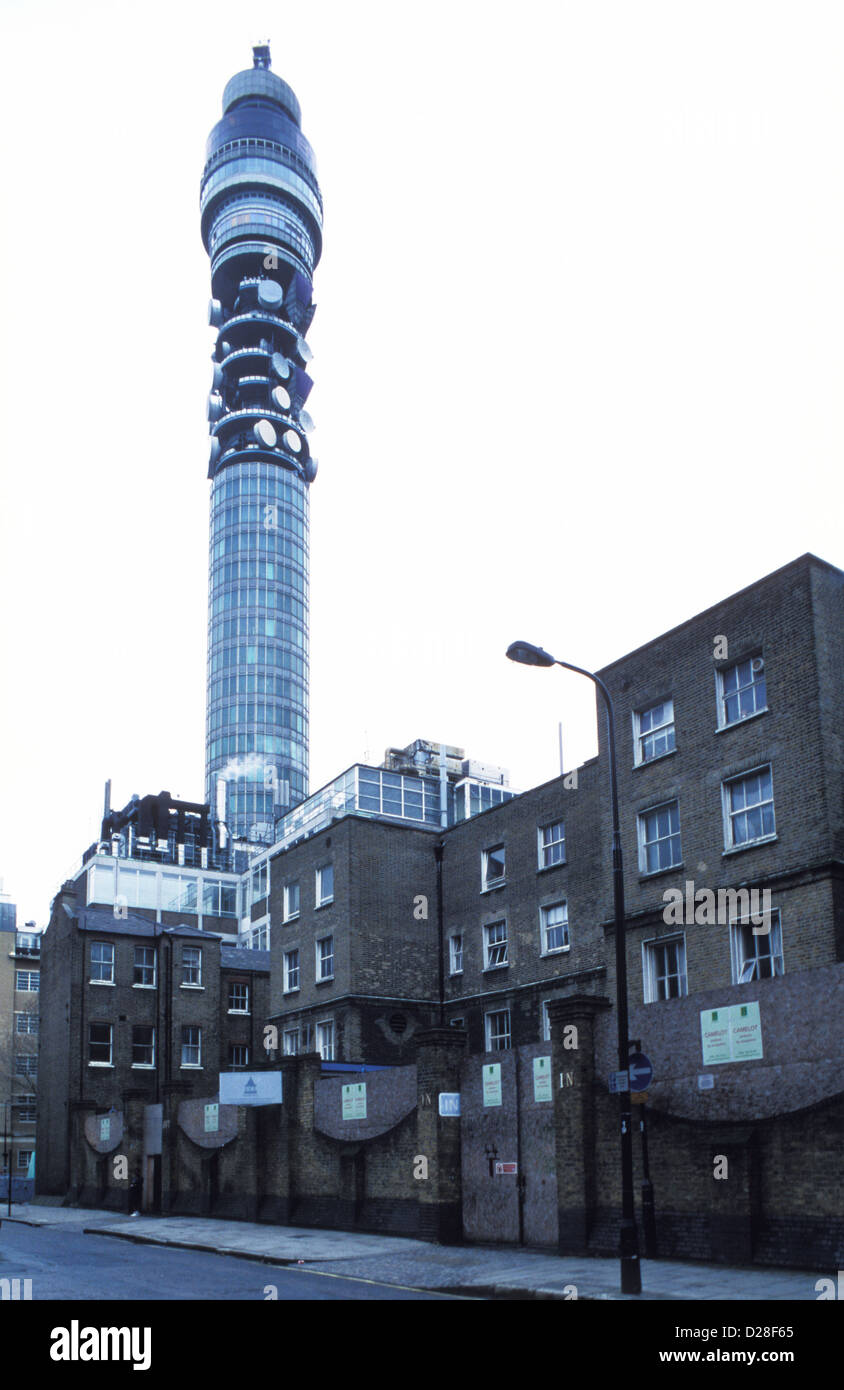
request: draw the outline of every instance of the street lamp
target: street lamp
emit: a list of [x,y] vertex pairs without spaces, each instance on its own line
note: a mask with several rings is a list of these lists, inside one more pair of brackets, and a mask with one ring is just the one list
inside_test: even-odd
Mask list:
[[[602,694],[606,708],[612,811],[612,856],[616,967],[616,1007],[618,1030],[618,1070],[627,1073],[629,1060],[628,1015],[623,869],[619,817],[613,705],[609,692],[599,677],[584,669],[556,659],[543,649],[519,640],[511,644],[506,654],[509,659],[521,664],[545,667],[556,665],[583,675],[592,680]],[[633,1189],[632,1121],[628,1091],[619,1092],[622,1194],[622,1216],[620,1236],[621,1292],[636,1294],[642,1292]]]

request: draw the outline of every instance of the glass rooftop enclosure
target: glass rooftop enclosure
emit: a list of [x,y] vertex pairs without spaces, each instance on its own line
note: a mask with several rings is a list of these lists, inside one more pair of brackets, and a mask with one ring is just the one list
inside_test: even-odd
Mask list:
[[357,763],[278,821],[273,852],[286,848],[300,839],[318,832],[333,820],[352,815],[409,824],[417,828],[438,830],[466,819],[512,798],[517,793],[508,787],[467,775],[458,780],[417,772],[399,772]]
[[202,929],[204,917],[215,917],[214,931],[226,933],[219,919],[230,919],[232,935],[253,925],[249,920],[251,904],[266,896],[268,879],[262,876],[271,857],[348,815],[407,825],[435,833],[511,799],[519,793],[509,787],[505,769],[464,758],[463,749],[419,740],[405,748],[387,750],[383,765],[355,764],[275,822],[272,844],[253,844],[231,837],[223,821],[212,819],[210,806],[172,800],[167,792],[142,798],[134,797],[121,812],[110,811],[108,783],[100,840],[90,846],[70,876],[80,880],[84,874],[86,903],[115,906],[115,916],[136,908],[153,909],[158,922],[163,912],[181,913]]

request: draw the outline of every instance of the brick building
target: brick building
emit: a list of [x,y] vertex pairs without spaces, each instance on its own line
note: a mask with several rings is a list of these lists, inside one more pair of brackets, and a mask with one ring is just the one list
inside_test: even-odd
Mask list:
[[16,905],[5,899],[0,905],[3,910],[0,914],[0,1100],[4,1106],[3,1131],[5,1138],[0,1164],[4,1179],[11,1173],[15,1192],[21,1200],[32,1190],[31,1171],[35,1145],[35,1117],[39,1040],[40,935],[30,921],[22,931],[16,928]]
[[[123,904],[85,906],[86,874],[67,883],[54,901],[50,925],[43,938],[44,1022],[41,1051],[44,1082],[38,1105],[38,1133],[43,1147],[38,1157],[38,1192],[72,1194],[76,1200],[119,1205],[127,1199],[128,1180],[138,1172],[144,1183],[144,1206],[158,1207],[183,1185],[183,1174],[163,1138],[175,1122],[181,1102],[217,1097],[220,1072],[249,1067],[260,1052],[262,1024],[268,1009],[269,958],[265,952],[238,950],[226,945],[223,938],[188,921],[156,921],[162,914],[154,908],[128,910]],[[118,1153],[126,1159],[125,1168],[112,1162]]]
[[[606,1080],[616,1069],[615,976],[606,734],[599,718],[599,755],[575,771],[519,796],[459,787],[460,764],[438,806],[408,770],[355,768],[285,818],[273,849],[259,852],[237,886],[242,944],[269,949],[267,1068],[282,1071],[283,1104],[254,1112],[222,1105],[219,1135],[203,1131],[199,1107],[215,1099],[207,1089],[184,1103],[170,1199],[178,1209],[250,1212],[264,1218],[407,1231],[450,1239],[509,1240],[596,1253],[615,1252],[619,1209],[618,1110]],[[844,1042],[844,800],[842,663],[844,574],[812,556],[804,556],[604,669],[615,707],[625,884],[630,1033],[654,1064],[646,1107],[659,1254],[837,1268],[844,1255],[844,1221],[838,1176],[844,1112],[837,1060]],[[460,1118],[437,1109],[441,1092],[461,1096]],[[222,946],[229,959],[266,955]],[[517,1173],[495,1171],[498,1160],[516,1163]],[[636,1183],[645,1177],[637,1144]]]

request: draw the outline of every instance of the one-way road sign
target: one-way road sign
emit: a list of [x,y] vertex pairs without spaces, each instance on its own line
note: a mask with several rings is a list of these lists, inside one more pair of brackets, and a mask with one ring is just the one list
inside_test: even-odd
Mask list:
[[637,1052],[630,1055],[628,1067],[630,1080],[630,1088],[632,1092],[639,1092],[647,1090],[653,1078],[653,1067],[648,1057],[644,1054]]

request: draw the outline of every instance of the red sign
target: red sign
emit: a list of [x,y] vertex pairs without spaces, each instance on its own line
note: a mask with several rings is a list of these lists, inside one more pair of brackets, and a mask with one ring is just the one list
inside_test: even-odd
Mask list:
[[513,1175],[518,1173],[517,1163],[513,1162],[495,1162],[495,1175]]

